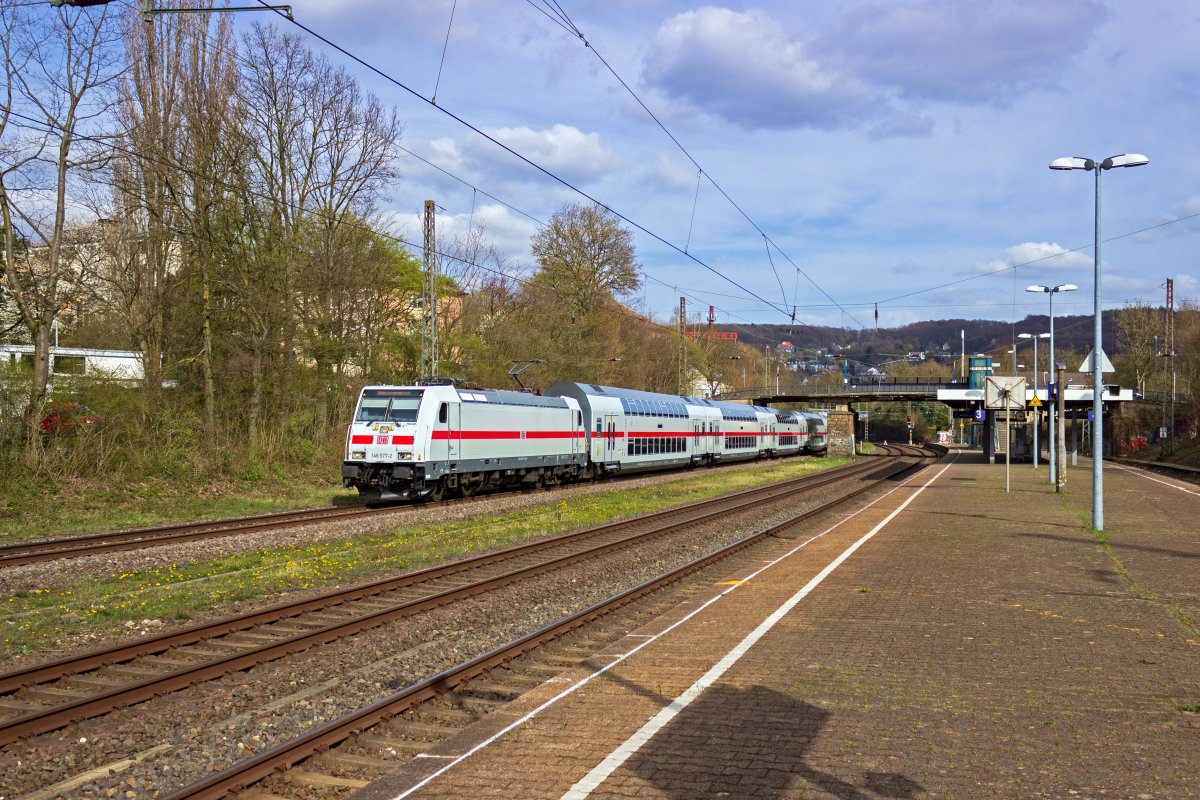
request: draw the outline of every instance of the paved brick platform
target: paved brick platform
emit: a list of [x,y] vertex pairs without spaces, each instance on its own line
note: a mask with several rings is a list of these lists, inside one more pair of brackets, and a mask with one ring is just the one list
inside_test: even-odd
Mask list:
[[840,798],[1126,798],[1167,800],[1200,796],[1200,488],[1113,468],[1106,471],[1106,533],[1100,538],[1090,530],[1090,466],[1068,469],[1066,493],[1058,496],[1028,464],[1012,466],[1012,492],[1004,492],[1004,469],[969,453],[943,459],[849,518],[832,516],[793,541],[780,542],[772,556],[780,560],[736,586],[724,585],[525,697],[355,796],[359,798]]

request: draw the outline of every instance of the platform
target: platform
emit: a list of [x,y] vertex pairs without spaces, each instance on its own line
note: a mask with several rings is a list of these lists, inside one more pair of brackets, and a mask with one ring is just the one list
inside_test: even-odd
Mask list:
[[1127,798],[1175,800],[1200,796],[1200,487],[1113,466],[1106,470],[1106,544],[1089,530],[1090,463],[1068,470],[1066,492],[1058,497],[1042,469],[1013,465],[1011,493],[1005,493],[1004,467],[970,453],[949,456],[878,496],[867,509],[828,517],[794,540],[779,541],[772,558],[620,642],[609,652],[543,686],[354,796],[358,798],[842,798]]

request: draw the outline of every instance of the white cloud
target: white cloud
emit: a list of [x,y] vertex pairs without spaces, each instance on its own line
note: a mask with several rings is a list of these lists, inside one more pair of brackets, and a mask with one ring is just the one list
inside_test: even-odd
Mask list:
[[1155,295],[1159,296],[1157,304],[1162,305],[1162,290],[1158,288],[1162,281],[1159,277],[1126,276],[1109,272],[1102,274],[1102,281],[1106,305],[1123,297],[1131,299],[1137,297],[1153,303]]
[[449,138],[440,138],[429,141],[429,147],[430,155],[426,158],[448,172],[461,173],[466,169],[465,157],[454,140]]
[[1194,195],[1175,206],[1164,221],[1175,222],[1161,229],[1144,233],[1139,235],[1139,240],[1152,238],[1155,233],[1161,233],[1167,235],[1191,235],[1200,230],[1200,207],[1200,195]]
[[743,127],[806,127],[830,129],[848,126],[875,115],[880,98],[866,85],[855,78],[832,71],[808,55],[804,41],[787,34],[780,22],[761,12],[738,12],[724,8],[707,7],[678,14],[661,25],[644,66],[644,77],[672,98],[682,99],[702,109],[716,113]]
[[[596,178],[616,170],[620,165],[620,158],[602,144],[600,133],[585,133],[572,125],[556,124],[548,129],[537,130],[527,127],[509,127],[485,129],[485,133],[525,156],[537,164],[569,180]],[[494,153],[495,145],[475,138],[468,140],[472,152],[481,155],[483,147]],[[529,167],[523,167],[524,174],[530,174]]]
[[695,169],[667,155],[660,153],[655,158],[650,177],[659,187],[669,191],[687,191],[694,192],[697,182],[697,173]]
[[644,79],[669,97],[719,115],[744,128],[864,129],[875,138],[930,136],[935,120],[924,109],[907,107],[905,102],[944,102],[1008,106],[1031,89],[1059,86],[1065,64],[1084,50],[1106,13],[1097,0],[1064,0],[1048,5],[1040,0],[983,0],[974,4],[954,0],[927,0],[863,5],[842,13],[824,26],[793,33],[783,21],[759,10],[743,11],[709,6],[677,14],[660,27],[644,64]]
[[1098,25],[1108,14],[1097,0],[982,0],[966,3],[956,0],[862,4],[834,21],[812,44],[811,51],[828,65],[878,86],[891,87],[904,96],[964,103],[984,103],[1005,106],[1029,88],[1059,85],[1063,64],[1084,50]]
[[473,215],[468,213],[443,214],[438,217],[439,237],[450,239],[465,235],[471,230],[483,229],[487,243],[494,246],[503,260],[528,261],[530,240],[538,227],[536,223],[500,204],[490,203],[477,206]]
[[1087,253],[1079,251],[1072,252],[1057,243],[1045,242],[1026,242],[1006,249],[1001,257],[977,264],[974,271],[984,273],[997,272],[1011,268],[1026,267],[1032,270],[1069,270],[1092,269],[1094,265],[1092,256]]

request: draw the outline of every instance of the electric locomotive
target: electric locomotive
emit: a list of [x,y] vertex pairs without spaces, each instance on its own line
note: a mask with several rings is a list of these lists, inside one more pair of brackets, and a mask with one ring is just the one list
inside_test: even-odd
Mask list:
[[530,486],[576,479],[587,466],[582,417],[578,403],[567,397],[545,397],[516,391],[461,389],[448,385],[423,386],[367,386],[362,389],[347,436],[347,451],[342,470],[343,485],[359,489],[360,496],[369,501],[404,499],[441,499],[449,493],[469,496],[484,488]]

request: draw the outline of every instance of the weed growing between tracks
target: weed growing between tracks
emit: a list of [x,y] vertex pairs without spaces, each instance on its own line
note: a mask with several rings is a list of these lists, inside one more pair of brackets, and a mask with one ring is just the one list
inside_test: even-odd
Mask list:
[[1096,530],[1091,526],[1090,513],[1072,506],[1069,502],[1066,494],[1060,494],[1060,501],[1065,509],[1080,519],[1084,526],[1097,541],[1102,550],[1108,557],[1130,596],[1136,599],[1147,600],[1162,606],[1167,612],[1187,633],[1194,640],[1200,640],[1200,628],[1180,606],[1173,601],[1160,599],[1154,591],[1137,583],[1132,575],[1113,549],[1106,532]]
[[91,637],[121,635],[127,622],[186,620],[228,604],[293,591],[314,589],[408,571],[545,536],[673,507],[842,465],[843,458],[773,463],[754,470],[727,470],[690,475],[673,481],[632,489],[620,489],[558,501],[550,499],[527,509],[412,526],[352,538],[323,540],[301,547],[268,548],[221,558],[80,580],[63,587],[16,592],[3,599],[0,615],[0,660],[35,651],[65,637],[87,634]]

